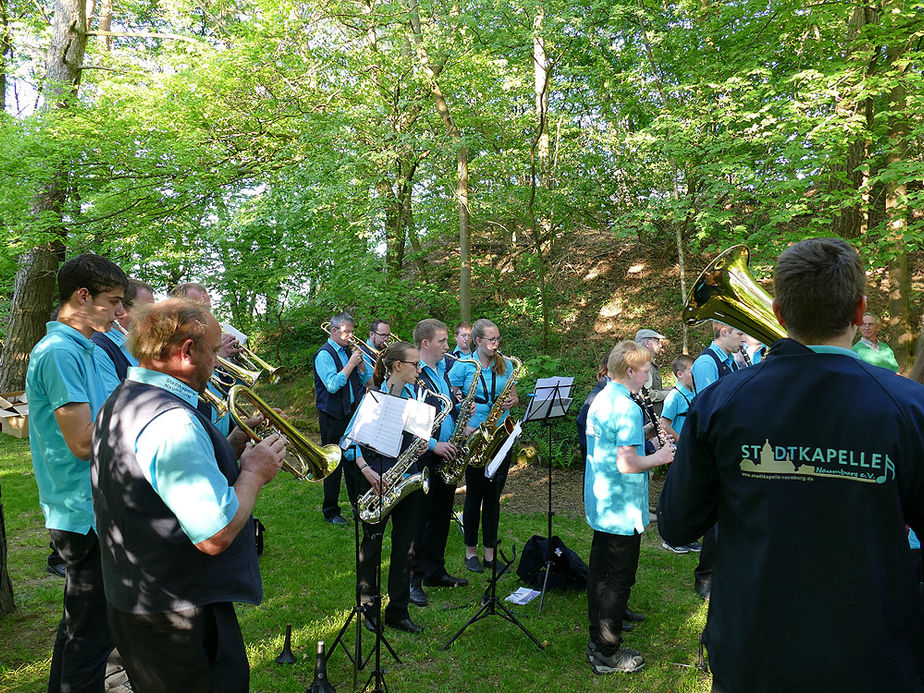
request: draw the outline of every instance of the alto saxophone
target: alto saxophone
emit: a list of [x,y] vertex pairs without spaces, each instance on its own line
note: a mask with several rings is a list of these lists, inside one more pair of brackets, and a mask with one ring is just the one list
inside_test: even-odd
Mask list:
[[513,430],[514,425],[508,417],[502,426],[497,426],[497,422],[504,410],[503,405],[516,383],[522,368],[521,360],[511,356],[506,358],[513,362],[514,369],[501,393],[497,397],[485,421],[469,436],[466,444],[469,449],[469,453],[466,460],[467,464],[475,468],[483,468],[493,457],[496,452]]
[[476,370],[469,389],[465,397],[460,404],[459,416],[454,430],[448,442],[455,446],[457,450],[456,457],[452,460],[443,460],[438,469],[440,476],[447,485],[458,485],[464,475],[469,452],[465,430],[474,412],[474,400],[482,368],[478,359],[459,359],[447,353],[446,356],[455,360],[459,363],[471,363],[475,365]]
[[[429,471],[425,468],[415,475],[407,472],[420,456],[428,449],[429,439],[417,437],[398,458],[394,466],[382,473],[380,481],[382,490],[380,495],[372,487],[359,499],[357,505],[360,519],[365,522],[375,522],[383,518],[405,497],[420,487],[426,494],[429,489]],[[449,397],[439,393],[432,393],[441,400],[441,410],[435,417],[433,427],[437,431],[443,419],[451,412],[453,404]]]

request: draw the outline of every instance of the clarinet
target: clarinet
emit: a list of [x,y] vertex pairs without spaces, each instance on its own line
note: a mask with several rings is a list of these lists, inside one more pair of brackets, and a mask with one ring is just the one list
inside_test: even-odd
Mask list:
[[745,367],[749,367],[753,364],[749,355],[748,355],[746,346],[742,343],[739,348],[739,351],[742,356],[745,366]]
[[650,398],[648,389],[644,387],[638,392],[630,396],[640,407],[645,415],[652,424],[655,431],[656,435],[660,442],[662,447],[668,445],[669,442],[668,437],[657,416]]

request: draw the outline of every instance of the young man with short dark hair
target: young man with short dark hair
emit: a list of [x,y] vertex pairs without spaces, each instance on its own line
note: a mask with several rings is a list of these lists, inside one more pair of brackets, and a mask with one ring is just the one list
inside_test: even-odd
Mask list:
[[788,336],[774,343],[764,361],[720,380],[695,396],[658,505],[659,529],[666,541],[685,544],[718,521],[715,576],[704,638],[714,677],[713,690],[767,693],[898,691],[924,691],[924,610],[906,536],[906,523],[921,536],[924,522],[924,386],[864,362],[849,348],[866,309],[864,264],[851,245],[839,238],[817,238],[796,243],[782,253],[775,269],[773,310]]
[[41,506],[54,549],[65,560],[66,574],[63,615],[58,628],[49,675],[49,690],[103,691],[106,661],[113,647],[106,621],[98,539],[96,534],[90,485],[90,454],[93,420],[110,391],[102,376],[101,363],[109,357],[90,340],[94,333],[107,331],[123,311],[122,300],[128,281],[123,271],[112,261],[94,254],[82,254],[63,263],[57,277],[60,304],[56,320],[47,323],[47,334],[31,351],[25,386],[30,407],[29,428],[33,467]]

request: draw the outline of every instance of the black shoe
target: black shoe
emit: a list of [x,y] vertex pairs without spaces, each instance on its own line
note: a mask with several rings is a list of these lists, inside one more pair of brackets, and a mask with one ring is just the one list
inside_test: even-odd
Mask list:
[[450,588],[467,586],[470,582],[466,579],[450,575],[445,572],[438,576],[425,578],[423,578],[423,586],[442,587],[450,587]]
[[645,615],[639,612],[633,611],[627,607],[626,607],[623,618],[624,621],[639,623],[645,620]]
[[711,593],[711,579],[702,579],[696,578],[694,585],[694,589],[697,595],[702,599],[708,599]]
[[492,560],[484,560],[483,563],[484,569],[488,571],[493,571],[495,567],[496,563],[496,559]]
[[621,625],[621,628],[623,632],[630,632],[635,628],[632,624],[625,621],[623,621]]
[[426,594],[419,583],[412,583],[410,587],[409,599],[410,603],[420,607],[424,607],[428,605],[428,598]]
[[331,524],[336,525],[346,525],[347,521],[339,514],[329,518],[325,518],[325,521]]
[[390,620],[386,619],[386,626],[409,633],[414,634],[422,632],[424,628],[414,623],[409,617],[396,620]]
[[377,620],[375,616],[369,615],[363,615],[363,625],[365,629],[371,633],[375,633],[377,630]]
[[484,569],[482,565],[477,556],[473,556],[464,560],[464,564],[466,568],[472,572],[479,573],[483,573]]
[[66,564],[56,564],[54,565],[46,565],[46,571],[47,573],[61,577],[66,577]]

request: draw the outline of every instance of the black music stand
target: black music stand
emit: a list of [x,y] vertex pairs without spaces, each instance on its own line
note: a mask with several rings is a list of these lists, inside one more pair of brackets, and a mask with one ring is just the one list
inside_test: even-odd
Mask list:
[[[516,550],[514,545],[512,559],[508,560],[504,553],[496,546],[495,551],[495,559],[492,566],[492,576],[489,580],[482,597],[482,605],[478,610],[440,650],[446,651],[454,641],[459,638],[468,627],[477,621],[492,615],[498,616],[518,626],[537,646],[540,650],[544,650],[544,646],[532,635],[510,610],[506,608],[496,594],[496,586],[499,579],[509,570],[516,558]],[[498,572],[498,557],[504,562],[503,568]]]
[[[400,664],[401,660],[384,636],[384,626],[381,611],[381,549],[375,571],[376,577],[370,604],[363,603],[359,577],[360,542],[359,537],[359,509],[355,499],[351,499],[354,523],[355,573],[355,601],[350,613],[337,635],[329,651],[328,660],[333,656],[338,645],[342,647],[347,657],[353,665],[353,691],[357,689],[358,673],[363,670],[374,656],[374,668],[361,690],[366,690],[374,681],[373,693],[388,691],[384,678],[385,671],[381,666],[381,648],[383,644],[395,662]],[[376,627],[374,643],[369,655],[363,658],[362,647],[363,621],[367,614],[371,616]],[[355,618],[356,639],[353,653],[349,650],[343,640],[345,633]],[[379,497],[379,506],[381,509],[381,498],[382,490],[380,486]]]
[[[565,416],[571,403],[571,399],[563,397],[560,390],[562,384],[559,380],[551,387],[540,387],[537,383],[536,392],[531,394],[533,398],[523,420],[525,422],[542,422],[548,432],[547,465],[548,484],[546,561],[544,568],[544,576],[538,613],[541,613],[548,585],[548,580],[554,564],[552,558],[552,520],[554,513],[552,509],[552,421]],[[541,390],[543,397],[537,395]]]

